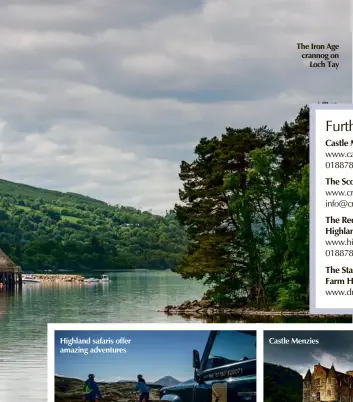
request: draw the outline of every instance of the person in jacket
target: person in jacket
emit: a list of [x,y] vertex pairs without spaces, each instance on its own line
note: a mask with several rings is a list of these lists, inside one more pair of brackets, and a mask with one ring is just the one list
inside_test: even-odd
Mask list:
[[95,375],[93,374],[89,374],[87,379],[84,384],[84,389],[83,389],[85,400],[86,401],[93,401],[95,402],[97,398],[99,400],[103,399],[101,394],[99,390],[98,384],[95,381]]
[[143,377],[140,373],[137,377],[137,383],[135,387],[132,391],[133,392],[139,391],[140,393],[140,395],[139,402],[149,402],[149,390]]

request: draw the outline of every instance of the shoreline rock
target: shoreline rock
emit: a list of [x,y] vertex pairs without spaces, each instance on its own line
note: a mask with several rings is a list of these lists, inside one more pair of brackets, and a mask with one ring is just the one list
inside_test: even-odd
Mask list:
[[34,276],[44,282],[82,282],[86,278],[82,276],[74,274],[35,274]]
[[161,311],[169,315],[205,316],[222,315],[256,316],[298,316],[318,318],[328,317],[332,318],[339,317],[343,317],[343,315],[336,314],[334,315],[313,315],[307,310],[270,310],[236,307],[228,307],[222,306],[210,300],[195,300],[193,301],[186,301],[179,305],[168,305]]

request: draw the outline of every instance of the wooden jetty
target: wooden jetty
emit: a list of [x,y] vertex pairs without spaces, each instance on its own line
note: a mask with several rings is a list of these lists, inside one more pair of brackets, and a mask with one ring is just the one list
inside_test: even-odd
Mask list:
[[4,289],[10,291],[15,289],[16,285],[22,288],[22,269],[15,264],[0,248],[0,290]]

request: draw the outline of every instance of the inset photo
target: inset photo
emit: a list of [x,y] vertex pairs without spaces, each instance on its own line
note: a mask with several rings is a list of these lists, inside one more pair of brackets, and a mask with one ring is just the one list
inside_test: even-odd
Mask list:
[[311,330],[305,331],[287,330],[285,331],[264,331],[264,402],[314,402],[318,401],[337,402],[353,402],[353,331],[347,330]]
[[256,330],[218,330],[168,329],[154,329],[154,325],[149,325],[147,330],[145,324],[139,329],[128,330],[115,328],[109,329],[100,329],[101,325],[93,325],[91,329],[87,329],[87,325],[66,325],[54,325],[49,325],[49,365],[48,369],[49,379],[48,400],[58,402],[91,401],[103,400],[110,402],[147,402],[168,401],[191,402],[215,402],[256,401]]

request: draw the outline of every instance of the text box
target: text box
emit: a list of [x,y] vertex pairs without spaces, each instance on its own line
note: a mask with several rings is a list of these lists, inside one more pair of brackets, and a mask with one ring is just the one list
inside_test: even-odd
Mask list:
[[315,314],[342,314],[353,313],[353,105],[325,104],[311,105],[310,112],[310,313]]

